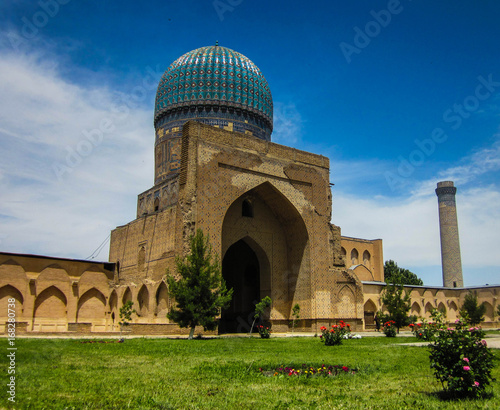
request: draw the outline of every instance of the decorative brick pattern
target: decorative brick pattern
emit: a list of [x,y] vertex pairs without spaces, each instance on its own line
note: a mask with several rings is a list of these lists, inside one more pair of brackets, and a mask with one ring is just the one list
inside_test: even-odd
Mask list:
[[453,181],[444,181],[437,184],[436,193],[438,197],[440,228],[442,263],[443,279],[443,286],[448,287],[463,287],[463,280],[457,217],[455,199],[456,189],[453,185]]

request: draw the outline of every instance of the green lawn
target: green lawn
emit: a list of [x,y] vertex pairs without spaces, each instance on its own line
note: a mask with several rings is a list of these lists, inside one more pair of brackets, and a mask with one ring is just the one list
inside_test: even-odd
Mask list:
[[[374,408],[403,409],[446,409],[497,408],[500,401],[500,382],[494,382],[488,398],[475,401],[446,401],[440,399],[441,386],[430,371],[427,348],[399,345],[416,340],[412,338],[366,338],[359,340],[346,340],[342,346],[325,347],[317,337],[256,339],[228,338],[200,340],[130,339],[121,344],[82,343],[77,340],[17,339],[16,408],[79,409],[298,409]],[[343,375],[336,378],[288,378],[266,377],[260,374],[259,367],[269,369],[284,365],[299,366],[303,363],[314,365],[343,365],[360,369],[356,375]],[[0,371],[7,384],[7,367],[4,359]],[[5,392],[0,406],[10,407]],[[500,369],[497,364],[493,374],[500,380]],[[500,359],[500,350],[494,353]]]

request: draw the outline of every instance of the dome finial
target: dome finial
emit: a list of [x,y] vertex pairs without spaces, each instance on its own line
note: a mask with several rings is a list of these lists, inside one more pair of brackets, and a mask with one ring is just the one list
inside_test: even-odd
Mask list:
[[217,39],[215,45],[216,46],[220,45],[217,43],[219,43]]

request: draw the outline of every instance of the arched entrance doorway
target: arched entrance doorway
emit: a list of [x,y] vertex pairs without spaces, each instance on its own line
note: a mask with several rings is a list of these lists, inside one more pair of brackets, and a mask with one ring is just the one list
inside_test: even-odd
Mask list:
[[253,315],[256,303],[260,300],[260,266],[258,258],[256,254],[244,240],[240,240],[230,246],[225,255],[222,264],[222,273],[228,289],[233,288],[233,295],[230,307],[222,312],[219,327],[219,333],[238,332],[247,332],[249,329],[248,321]]
[[304,312],[311,310],[309,242],[307,230],[301,215],[292,203],[270,183],[266,182],[241,195],[229,207],[223,219],[221,253],[223,260],[223,274],[227,282],[227,286],[234,289],[233,305],[228,312],[223,313],[219,332],[248,332],[252,323],[255,306],[263,297],[268,296],[272,299],[269,321],[275,330],[288,328],[293,303],[299,303]]

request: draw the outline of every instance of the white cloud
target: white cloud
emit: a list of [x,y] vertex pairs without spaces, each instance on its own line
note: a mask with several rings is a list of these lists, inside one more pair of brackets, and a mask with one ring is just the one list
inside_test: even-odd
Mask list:
[[[460,161],[460,165],[448,168],[439,172],[435,178],[420,182],[411,193],[416,196],[426,195],[436,187],[437,182],[442,181],[454,181],[455,186],[459,186],[464,185],[486,174],[500,170],[500,140],[497,140],[489,147],[478,150]],[[493,136],[499,137],[500,133]]]
[[[153,157],[154,131],[152,125],[152,112],[137,107],[137,99],[122,92],[116,92],[105,87],[86,87],[64,80],[58,71],[57,61],[38,58],[32,55],[10,54],[2,50],[0,57],[0,137],[3,141],[0,156],[0,187],[2,194],[0,205],[0,223],[2,235],[1,251],[24,252],[81,258],[87,257],[109,234],[110,229],[132,220],[135,215],[135,199],[137,194],[146,189],[153,183]],[[98,255],[100,260],[107,260],[107,250]]]
[[300,139],[302,124],[302,118],[294,103],[290,103],[274,102],[274,111],[273,120],[274,126],[272,136],[272,141],[279,144],[286,145],[295,145]]
[[[434,192],[435,183],[425,196],[421,192],[404,199],[385,198],[367,199],[360,199],[356,196],[339,193],[333,197],[333,222],[341,226],[343,235],[370,239],[383,238],[384,260],[393,259],[402,267],[411,267],[417,275],[421,276],[425,284],[438,285],[442,284],[438,209],[437,198]],[[494,186],[459,189],[456,198],[462,261],[465,282],[470,285],[489,283],[500,283],[500,270],[497,247],[500,242],[500,191]],[[492,275],[495,266],[497,275]]]

